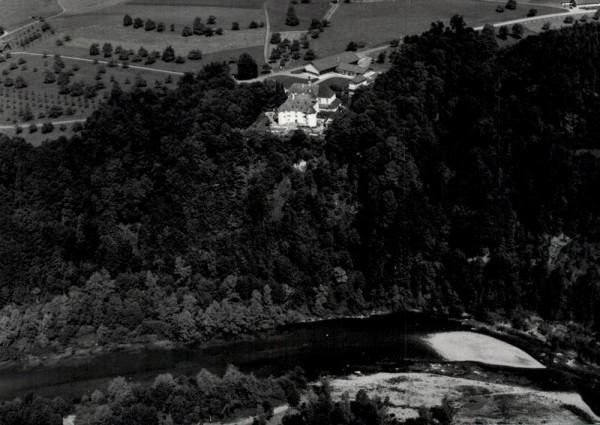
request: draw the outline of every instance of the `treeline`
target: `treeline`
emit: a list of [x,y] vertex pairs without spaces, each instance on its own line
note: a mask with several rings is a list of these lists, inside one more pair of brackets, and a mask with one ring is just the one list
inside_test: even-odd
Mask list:
[[238,369],[230,365],[222,377],[203,369],[194,377],[183,376],[175,377],[167,373],[156,377],[151,385],[132,384],[122,377],[115,378],[110,382],[106,391],[95,390],[91,395],[83,396],[76,409],[76,424],[103,425],[123,424],[132,425],[165,425],[169,424],[192,425],[235,417],[248,411],[248,416],[255,415],[264,418],[273,416],[273,405],[288,403],[296,407],[300,402],[300,394],[307,388],[307,381],[302,369],[298,368],[281,377],[257,378],[253,375],[241,373]]

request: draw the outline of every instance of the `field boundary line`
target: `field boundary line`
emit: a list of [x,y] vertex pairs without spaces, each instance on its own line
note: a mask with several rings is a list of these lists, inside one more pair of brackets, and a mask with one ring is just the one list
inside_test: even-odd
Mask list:
[[[133,65],[128,65],[128,67],[123,69],[135,69],[156,72],[163,73],[180,76],[184,76],[184,72],[173,71]],[[79,61],[90,63],[94,63],[94,60],[85,58],[59,55],[63,59]],[[27,55],[41,57],[45,55],[41,53],[19,51],[17,52],[11,52],[12,55]],[[107,61],[98,60],[97,62],[100,64],[108,64]],[[119,67],[123,68],[121,64],[118,64]],[[49,54],[46,56],[50,56]]]

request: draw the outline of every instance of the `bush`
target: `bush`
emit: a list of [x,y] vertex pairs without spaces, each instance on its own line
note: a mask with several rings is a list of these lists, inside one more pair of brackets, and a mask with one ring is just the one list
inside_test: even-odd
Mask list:
[[28,128],[29,128],[29,134],[34,133],[38,131],[37,125],[35,123],[31,123],[33,124],[30,124]]
[[165,24],[161,22],[159,22],[157,26],[157,27],[156,31],[160,33],[165,31]]
[[516,10],[517,6],[517,1],[515,0],[508,0],[505,6],[506,9],[511,10]]
[[144,26],[144,22],[143,19],[138,17],[137,19],[136,17],[133,23],[133,28],[135,29],[140,28]]
[[564,20],[564,23],[571,24],[574,22],[574,17],[572,16],[566,16]]
[[529,10],[527,14],[527,17],[533,17],[537,15],[538,13],[537,9],[533,8]]
[[125,15],[123,19],[123,26],[131,26],[133,24],[133,20],[131,16],[129,15]]
[[347,45],[346,50],[347,51],[357,51],[358,49],[358,44],[355,42],[352,41]]
[[51,122],[46,122],[42,125],[41,132],[43,134],[47,134],[53,132],[55,127],[54,126]]
[[503,13],[504,11],[504,7],[500,5],[498,5],[495,10],[496,10],[497,13]]
[[156,24],[153,20],[149,19],[147,19],[145,23],[145,30],[148,31],[152,31],[156,29]]
[[230,28],[234,31],[236,31],[240,29],[240,26],[238,22],[232,22],[232,28]]
[[202,52],[199,50],[191,50],[188,55],[188,59],[193,60],[201,60],[202,58]]
[[179,56],[176,56],[175,61],[176,64],[181,64],[185,63],[185,59],[181,56],[177,55]]

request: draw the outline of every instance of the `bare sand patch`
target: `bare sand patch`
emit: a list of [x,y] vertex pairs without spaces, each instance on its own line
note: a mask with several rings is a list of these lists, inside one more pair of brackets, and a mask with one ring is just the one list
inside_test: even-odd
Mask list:
[[474,380],[427,373],[378,373],[373,375],[348,377],[331,381],[334,397],[340,397],[344,392],[348,392],[351,398],[362,388],[371,396],[388,397],[392,407],[389,411],[401,419],[417,415],[417,408],[422,406],[427,407],[441,405],[443,398],[447,397],[455,404],[456,412],[454,423],[461,424],[472,424],[478,421],[485,423],[495,423],[505,420],[515,423],[521,422],[530,424],[551,423],[581,423],[583,418],[579,417],[565,405],[574,406],[580,409],[596,421],[600,420],[577,393],[541,391],[534,388]]
[[546,368],[540,363],[524,351],[514,346],[489,336],[472,332],[464,332],[447,332],[431,334],[425,337],[425,341],[441,356],[449,361],[474,361],[494,365],[524,368]]

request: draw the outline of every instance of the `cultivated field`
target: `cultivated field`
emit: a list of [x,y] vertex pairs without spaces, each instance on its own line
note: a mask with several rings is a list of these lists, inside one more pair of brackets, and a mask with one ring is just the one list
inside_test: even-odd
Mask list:
[[473,27],[489,23],[524,18],[531,7],[535,7],[540,15],[550,13],[559,13],[561,9],[544,6],[526,6],[522,4],[514,11],[507,10],[503,13],[497,13],[494,8],[501,3],[478,0],[419,0],[418,2],[409,0],[398,0],[372,3],[341,3],[339,8],[332,18],[330,27],[325,29],[319,38],[311,41],[311,45],[321,57],[337,53],[343,50],[350,41],[363,42],[367,48],[376,46],[387,42],[393,38],[399,38],[411,34],[418,34],[429,29],[431,22],[442,21],[448,24],[451,17],[455,14],[461,14],[468,25]]
[[[83,86],[100,84],[104,87],[98,89],[93,97],[84,94],[70,93],[59,94],[58,78],[54,71],[54,58],[50,56],[46,58],[21,55],[14,55],[10,60],[0,64],[0,125],[10,125],[16,123],[22,123],[26,120],[24,116],[27,109],[31,111],[27,126],[30,122],[41,122],[57,120],[74,120],[84,118],[90,114],[103,100],[111,88],[113,81],[117,81],[123,89],[131,88],[136,82],[138,76],[146,81],[147,86],[152,87],[159,81],[164,83],[169,76],[150,71],[136,71],[129,69],[115,68],[63,59],[65,66],[61,72],[70,72],[74,73],[69,79],[71,85],[76,82],[83,82]],[[51,83],[44,83],[47,71],[55,75],[58,81]],[[28,86],[18,89],[16,82],[17,77],[21,77]],[[170,76],[170,86],[173,87],[179,77]],[[7,87],[6,79],[11,79],[14,83]],[[55,109],[56,116],[51,116],[51,108]],[[24,133],[28,133],[27,127]]]
[[62,11],[56,0],[0,0],[0,26],[4,26],[5,30],[9,31],[27,23],[32,22],[31,16],[34,15],[40,17],[49,17],[57,14]]

